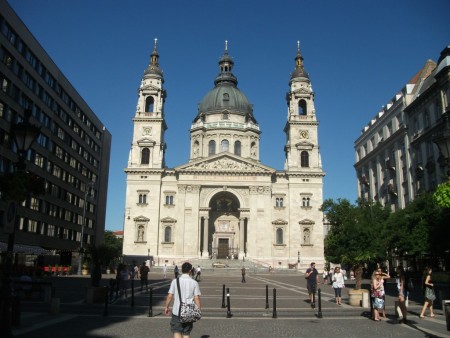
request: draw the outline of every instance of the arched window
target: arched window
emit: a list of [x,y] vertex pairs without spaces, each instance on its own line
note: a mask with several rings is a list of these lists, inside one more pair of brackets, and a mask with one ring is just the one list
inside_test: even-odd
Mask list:
[[302,202],[303,200],[303,207],[309,207],[310,205],[310,198],[308,197],[303,197]]
[[222,140],[221,143],[221,152],[229,151],[229,141],[227,140]]
[[164,234],[164,242],[168,243],[171,242],[171,236],[172,230],[170,226],[166,226],[168,227],[165,227]]
[[150,151],[149,148],[143,148],[141,154],[141,164],[149,164]]
[[151,96],[149,96],[148,98],[147,96],[145,108],[145,112],[153,112],[154,110],[154,98]]
[[223,101],[229,101],[229,94],[228,93],[224,93],[223,96]]
[[283,203],[283,198],[276,198],[276,207],[280,207],[280,208],[284,206]]
[[210,156],[215,154],[216,148],[216,142],[213,140],[212,139],[209,143],[208,150],[208,155]]
[[147,195],[145,194],[139,194],[139,204],[146,204],[147,202]]
[[301,167],[309,167],[309,155],[307,151],[302,151],[301,154]]
[[241,156],[241,143],[240,141],[236,141],[234,145],[234,154],[240,156]]
[[304,100],[299,100],[298,104],[299,114],[300,115],[307,115],[307,108],[306,101]]
[[279,244],[283,244],[283,229],[279,228],[276,231],[276,244],[281,245]]
[[310,232],[309,228],[305,228],[303,231],[303,244],[310,244]]

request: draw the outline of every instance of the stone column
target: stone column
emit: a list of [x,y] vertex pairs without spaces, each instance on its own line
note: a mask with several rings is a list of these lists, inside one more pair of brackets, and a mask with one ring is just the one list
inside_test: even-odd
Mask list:
[[204,257],[208,258],[208,246],[209,228],[209,219],[208,217],[204,217],[204,231],[203,244],[203,248],[202,257]]
[[198,223],[198,257],[201,257],[201,245],[202,241],[201,234],[202,218],[202,216],[199,216]]
[[244,249],[244,240],[245,222],[245,218],[240,218],[239,221],[239,234],[240,232],[239,239],[239,259],[241,259],[245,256]]

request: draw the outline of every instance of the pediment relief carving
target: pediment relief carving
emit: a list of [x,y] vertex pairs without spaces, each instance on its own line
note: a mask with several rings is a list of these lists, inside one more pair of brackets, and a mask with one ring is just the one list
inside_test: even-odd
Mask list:
[[192,164],[184,166],[179,167],[178,170],[200,170],[198,171],[208,170],[215,171],[213,170],[228,171],[249,171],[264,172],[268,173],[273,171],[271,168],[248,161],[246,161],[226,155],[219,156],[221,157],[204,159],[199,162]]
[[138,216],[133,219],[136,222],[146,222],[150,221],[150,219],[144,216]]

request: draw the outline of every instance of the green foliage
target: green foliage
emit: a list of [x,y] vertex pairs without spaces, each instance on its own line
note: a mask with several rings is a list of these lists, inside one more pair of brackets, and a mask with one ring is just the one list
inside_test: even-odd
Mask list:
[[436,204],[444,208],[450,208],[450,183],[446,182],[439,185],[433,195],[433,199]]
[[381,237],[383,225],[390,212],[379,204],[360,200],[357,205],[352,205],[347,199],[338,199],[337,202],[329,199],[324,202],[321,209],[326,215],[332,226],[328,235],[325,240],[325,255],[327,260],[332,262],[356,265],[366,262],[374,261],[384,258],[386,253]]

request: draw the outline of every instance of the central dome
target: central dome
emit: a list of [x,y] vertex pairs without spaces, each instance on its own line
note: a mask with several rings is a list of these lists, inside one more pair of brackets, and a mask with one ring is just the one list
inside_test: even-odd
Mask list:
[[252,114],[252,106],[249,102],[247,98],[236,86],[231,83],[218,83],[216,87],[206,94],[199,105],[198,112],[200,113],[205,113],[217,111],[221,111],[226,109],[234,112],[246,114]]
[[232,72],[234,64],[233,58],[229,56],[226,44],[224,55],[219,60],[219,72],[214,81],[215,87],[206,94],[198,106],[198,114],[195,120],[196,120],[202,115],[221,112],[227,110],[231,113],[241,114],[254,121],[253,112],[253,108],[246,96],[237,88],[237,78]]

